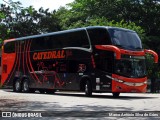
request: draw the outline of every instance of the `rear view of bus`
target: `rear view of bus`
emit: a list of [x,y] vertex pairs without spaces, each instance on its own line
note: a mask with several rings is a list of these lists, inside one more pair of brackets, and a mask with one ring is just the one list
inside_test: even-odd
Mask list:
[[[105,28],[89,28],[88,31],[92,45],[93,47],[94,45],[95,55],[95,61],[97,66],[97,72],[96,72],[98,75],[96,79],[95,86],[98,86],[94,89],[105,91],[105,89],[111,90],[111,91],[115,97],[119,96],[120,93],[132,92],[137,93],[146,92],[147,84],[145,54],[148,53],[153,55],[155,63],[159,62],[158,61],[158,56],[154,51],[150,50],[144,50],[142,47],[141,41],[139,37],[136,32],[126,29],[110,27]],[[96,38],[98,40],[95,42]]]

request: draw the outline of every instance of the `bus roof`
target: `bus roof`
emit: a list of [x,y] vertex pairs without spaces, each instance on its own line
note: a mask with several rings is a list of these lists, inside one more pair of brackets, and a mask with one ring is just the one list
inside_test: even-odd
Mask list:
[[135,31],[123,28],[118,27],[106,26],[87,26],[89,27],[78,28],[67,30],[52,32],[43,34],[35,35],[28,36],[16,38],[4,40],[4,42],[14,41],[23,40],[35,38],[48,36],[61,34],[66,33],[77,31],[82,30],[89,28],[94,28],[92,29],[97,28],[112,29],[116,29],[128,31],[132,32],[136,32]]
[[109,26],[90,26],[85,28],[100,28],[113,29],[117,29],[125,31],[136,32],[134,31],[129,29],[117,27]]

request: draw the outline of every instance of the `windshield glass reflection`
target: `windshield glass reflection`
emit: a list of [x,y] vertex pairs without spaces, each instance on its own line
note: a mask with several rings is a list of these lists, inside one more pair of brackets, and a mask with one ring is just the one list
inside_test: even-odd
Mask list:
[[146,76],[146,71],[145,60],[143,59],[137,59],[131,58],[133,59],[124,59],[116,61],[116,65],[115,72],[120,75],[123,75],[129,77],[133,77],[137,78]]
[[141,50],[142,48],[141,41],[139,37],[136,32],[130,31],[119,29],[109,29],[109,31],[111,38],[113,44],[119,47],[133,50]]

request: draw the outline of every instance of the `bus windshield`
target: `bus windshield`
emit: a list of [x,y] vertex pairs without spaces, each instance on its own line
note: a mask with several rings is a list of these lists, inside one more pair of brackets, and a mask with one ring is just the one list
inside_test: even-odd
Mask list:
[[132,56],[131,58],[123,58],[120,60],[116,60],[115,67],[115,73],[121,75],[128,77],[137,78],[144,77],[146,76],[146,72],[145,59],[144,57],[136,57]]
[[111,28],[108,30],[111,37],[112,43],[116,46],[118,47],[127,49],[132,50],[141,50],[142,48],[141,41],[139,37],[136,32],[131,31],[127,30],[129,31],[121,29],[115,29]]

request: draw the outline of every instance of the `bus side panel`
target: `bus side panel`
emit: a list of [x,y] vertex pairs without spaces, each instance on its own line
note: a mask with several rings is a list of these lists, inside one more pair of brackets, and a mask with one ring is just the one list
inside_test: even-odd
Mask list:
[[3,53],[2,56],[2,79],[1,86],[2,84],[2,87],[5,82],[7,84],[11,76],[14,64],[15,64],[16,53],[13,53],[9,54]]
[[73,90],[79,90],[80,88],[80,80],[83,75],[87,75],[91,73],[91,53],[87,51],[76,49],[55,49],[57,50],[43,51],[35,52],[31,52],[29,58],[28,56],[30,66],[32,66],[31,73],[33,77],[32,80],[35,79],[36,81],[40,81],[37,83],[39,84],[33,85],[33,87],[42,88],[58,89]]
[[111,76],[111,73],[108,73],[104,71],[102,71],[98,69],[96,69],[95,72],[95,77],[94,75],[92,79],[93,83],[93,91],[98,92],[111,92],[112,88],[112,81],[110,77],[107,76]]
[[86,50],[80,49],[76,49],[72,48],[74,49],[67,49],[66,52],[67,69],[67,72],[66,70],[67,75],[65,79],[66,81],[65,87],[63,88],[70,90],[80,90],[80,82],[83,76],[87,76],[90,77],[92,72],[93,72],[93,68],[94,69],[92,64],[91,53],[87,48]]
[[131,79],[133,78],[128,78],[121,76],[113,74],[113,76],[112,74],[113,79],[119,80],[123,80],[126,82],[118,82],[114,80],[112,80],[112,92],[117,92],[124,93],[122,92],[128,93],[132,93],[130,92],[135,93],[142,93],[146,92],[147,84],[145,82],[147,81],[147,77],[143,78],[137,78]]
[[4,41],[4,45],[2,47],[2,77],[1,81],[2,79],[1,83],[2,87],[5,87],[12,86],[13,78],[13,77],[15,73],[16,67],[18,63],[18,56],[17,51],[18,53],[19,46],[15,41],[15,39],[10,40]]
[[38,63],[35,63],[33,60],[33,53],[35,52],[31,51],[32,44],[32,40],[30,40],[26,42],[27,43],[23,45],[25,46],[24,49],[25,47],[24,52],[24,56],[23,60],[24,58],[23,62],[24,60],[23,65],[23,72],[26,77],[27,75],[27,79],[29,80],[30,87],[33,88],[39,88],[42,84],[42,80],[41,82],[37,75],[38,72],[42,72],[41,71],[37,71],[37,70],[34,66],[36,65],[37,67]]
[[112,88],[112,78],[111,78],[113,70],[114,62],[114,53],[110,51],[102,50],[101,50],[94,48],[94,59],[96,67],[95,72],[95,77],[93,81],[93,90],[97,92],[111,92]]

